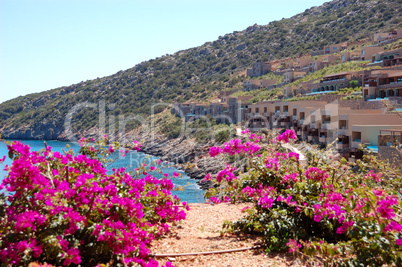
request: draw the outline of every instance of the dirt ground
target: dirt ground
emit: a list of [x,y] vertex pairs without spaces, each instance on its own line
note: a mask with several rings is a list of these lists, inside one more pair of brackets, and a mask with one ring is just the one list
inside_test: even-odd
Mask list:
[[258,246],[259,239],[254,237],[242,238],[232,235],[222,233],[222,223],[225,221],[232,221],[240,218],[245,215],[240,210],[248,205],[244,204],[233,205],[225,204],[212,205],[206,204],[190,204],[190,211],[187,211],[187,218],[183,222],[171,227],[171,234],[168,236],[154,242],[151,253],[157,256],[159,254],[170,254],[172,256],[161,257],[155,257],[155,259],[164,264],[167,260],[177,267],[186,266],[205,266],[216,267],[243,266],[247,267],[252,266],[304,266],[299,260],[295,259],[291,253],[272,253],[266,256],[262,249],[253,249],[236,252],[217,254],[203,255],[173,256],[172,254],[202,252],[218,251],[251,247]]

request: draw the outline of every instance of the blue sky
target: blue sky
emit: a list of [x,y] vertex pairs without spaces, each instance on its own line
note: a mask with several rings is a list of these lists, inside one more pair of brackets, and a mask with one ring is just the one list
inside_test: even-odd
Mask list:
[[115,0],[70,0],[66,1],[52,0],[0,0],[0,103],[18,96],[47,90],[113,74],[120,70],[128,69],[143,61],[189,48],[198,46],[234,31],[240,31],[254,24],[265,25],[272,21],[290,17],[311,7],[320,5],[329,0],[285,0],[277,1],[267,0],[243,1],[233,0],[229,1],[207,0],[161,0],[157,1]]

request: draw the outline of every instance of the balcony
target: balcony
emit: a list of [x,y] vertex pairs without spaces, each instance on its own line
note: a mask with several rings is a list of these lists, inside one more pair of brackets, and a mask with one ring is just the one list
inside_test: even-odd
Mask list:
[[337,142],[339,143],[336,143],[335,147],[337,148],[335,149],[341,150],[346,148],[349,147],[349,144],[345,144],[341,142]]
[[297,115],[293,115],[292,118],[293,120],[297,120]]
[[358,148],[358,146],[362,144],[361,139],[355,139],[353,140],[352,141],[352,148]]
[[299,120],[299,125],[304,125],[305,121],[304,118]]
[[278,122],[276,121],[275,120],[272,124],[273,127],[277,127],[278,126]]
[[348,132],[348,130],[346,126],[341,126],[338,131],[338,133],[340,136],[343,135],[349,135]]
[[267,117],[267,112],[264,112],[263,115],[265,117]]
[[326,143],[327,139],[325,136],[320,136],[319,138],[319,142],[322,143]]
[[284,111],[283,114],[283,116],[288,116],[288,111]]
[[378,87],[376,88],[383,89],[391,89],[398,88],[402,87],[402,81],[398,81],[400,82],[392,82],[389,84],[378,85]]
[[339,79],[324,80],[321,82],[324,83],[337,82],[346,80],[346,78],[344,77]]
[[311,122],[310,124],[310,128],[315,129],[316,129],[317,125],[317,123],[315,122]]
[[377,82],[365,82],[364,85],[364,87],[376,87],[377,86]]
[[323,122],[321,126],[321,129],[325,129],[326,130],[331,129],[331,122],[329,121],[325,121],[327,122]]

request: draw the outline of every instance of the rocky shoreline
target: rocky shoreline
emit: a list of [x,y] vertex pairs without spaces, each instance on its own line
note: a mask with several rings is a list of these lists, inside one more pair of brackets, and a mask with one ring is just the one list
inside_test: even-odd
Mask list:
[[168,161],[174,163],[176,168],[183,170],[190,178],[198,180],[197,183],[204,191],[212,186],[211,182],[201,180],[208,174],[215,175],[226,166],[225,162],[218,158],[213,158],[209,156],[209,147],[213,145],[212,143],[200,144],[191,139],[171,139],[167,138],[163,135],[151,135],[138,132],[125,137],[130,140],[137,140],[142,144],[141,152],[154,156],[158,156],[164,161]]

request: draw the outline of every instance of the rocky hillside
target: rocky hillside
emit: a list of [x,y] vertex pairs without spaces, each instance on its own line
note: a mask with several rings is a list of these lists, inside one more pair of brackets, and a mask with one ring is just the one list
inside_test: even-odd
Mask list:
[[[67,114],[75,105],[76,109],[71,119],[73,127],[72,132],[78,137],[95,131],[104,120],[99,120],[99,110],[105,102],[105,120],[107,126],[111,118],[118,121],[119,115],[127,117],[137,115],[149,116],[151,104],[179,102],[190,100],[206,100],[215,95],[217,91],[227,88],[233,88],[240,85],[241,80],[236,74],[257,60],[269,60],[295,56],[320,49],[325,45],[366,38],[377,32],[402,27],[401,16],[402,0],[334,0],[321,6],[312,8],[291,18],[274,21],[267,25],[253,25],[243,31],[227,34],[212,42],[193,48],[140,63],[132,68],[109,76],[18,98],[0,104],[0,132],[5,138],[40,139],[67,139],[64,126]],[[131,120],[127,123],[126,130],[135,129],[139,124],[137,120]],[[164,107],[160,106],[154,112],[162,112]],[[259,8],[266,8],[269,13],[269,6]]]

